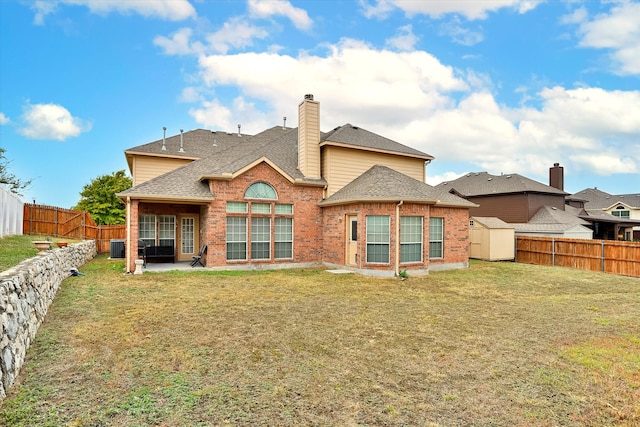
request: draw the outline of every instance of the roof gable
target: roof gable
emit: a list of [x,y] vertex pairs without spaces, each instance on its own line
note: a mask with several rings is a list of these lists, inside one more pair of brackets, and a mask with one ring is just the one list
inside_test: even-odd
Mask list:
[[462,207],[470,208],[476,205],[454,195],[438,190],[431,186],[385,166],[375,165],[357,178],[320,203],[321,206],[344,204],[358,202],[378,201],[397,202],[401,201],[417,203]]

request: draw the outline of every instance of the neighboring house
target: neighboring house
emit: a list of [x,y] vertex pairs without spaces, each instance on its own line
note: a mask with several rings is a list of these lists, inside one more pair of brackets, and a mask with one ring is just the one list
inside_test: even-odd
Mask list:
[[127,270],[132,271],[144,245],[147,252],[172,261],[190,261],[203,245],[208,246],[203,258],[206,266],[220,269],[243,268],[266,268],[322,265],[343,267],[371,274],[392,275],[402,270],[425,274],[432,269],[467,267],[469,257],[468,228],[469,210],[474,204],[425,183],[425,162],[433,160],[432,156],[349,124],[338,127],[326,133],[320,132],[320,105],[310,94],[299,105],[298,128],[276,126],[253,135],[231,133],[194,130],[129,149],[125,153],[135,186],[118,195],[127,205]]
[[589,227],[592,223],[579,217],[579,211],[569,206],[565,206],[565,211],[554,207],[544,206],[526,223],[513,224],[516,235],[524,235],[544,237],[550,237],[580,239],[593,239],[593,232]]
[[542,207],[547,206],[563,210],[565,205],[565,196],[569,195],[562,190],[536,181],[517,174],[492,175],[486,172],[478,172],[476,173],[469,173],[455,180],[438,184],[436,188],[444,190],[464,198],[478,205],[470,209],[470,216],[489,217],[496,217],[508,223],[528,223]]
[[[469,210],[471,216],[495,217],[514,225],[516,234],[553,237],[610,239],[631,239],[631,227],[640,226],[640,195],[612,196],[598,190],[588,189],[570,196],[564,189],[564,169],[556,162],[549,170],[549,185],[544,184],[516,174],[491,175],[486,172],[470,173],[453,181],[438,184],[435,188],[441,188],[479,205]],[[627,201],[621,202],[613,201],[614,198]]]
[[611,216],[615,217],[617,226],[615,229],[608,227],[609,236],[606,237],[610,239],[631,240],[640,240],[640,193],[631,194],[613,195],[597,189],[598,188],[587,188],[570,196],[569,203],[574,206],[584,209],[588,215],[595,217],[607,219]]

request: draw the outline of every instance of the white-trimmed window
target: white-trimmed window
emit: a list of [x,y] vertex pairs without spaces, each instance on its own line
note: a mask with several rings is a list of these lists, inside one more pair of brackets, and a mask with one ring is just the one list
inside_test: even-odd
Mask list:
[[251,217],[251,260],[271,259],[271,218],[267,217]]
[[390,216],[366,216],[366,259],[367,263],[389,264],[390,230]]
[[289,259],[293,258],[293,219],[285,217],[275,217],[275,259]]
[[256,182],[249,186],[245,193],[245,199],[258,199],[277,200],[277,194],[274,188],[270,185],[264,182]]
[[611,212],[612,215],[620,218],[624,218],[629,219],[630,217],[630,212],[626,207],[622,206],[617,206],[614,211]]
[[226,230],[226,246],[227,260],[247,260],[247,217],[227,217]]
[[423,218],[418,216],[400,216],[400,263],[413,263],[422,261],[423,222]]
[[444,224],[443,218],[435,217],[430,218],[429,233],[429,258],[443,258],[443,222]]
[[156,236],[156,219],[155,215],[139,215],[139,240],[143,241],[145,246],[155,246]]
[[164,246],[175,247],[175,233],[176,229],[175,220],[175,216],[171,215],[158,215],[158,234],[159,246]]
[[230,201],[226,203],[227,221],[227,261],[293,259],[293,218],[294,208],[293,204],[277,203],[277,193],[272,186],[264,182],[255,182],[248,187],[244,196],[249,201]]
[[229,213],[247,213],[247,203],[245,202],[227,202],[226,207],[226,212]]
[[142,240],[146,246],[164,246],[175,247],[176,223],[176,217],[172,215],[150,215],[147,214],[139,216],[139,240]]

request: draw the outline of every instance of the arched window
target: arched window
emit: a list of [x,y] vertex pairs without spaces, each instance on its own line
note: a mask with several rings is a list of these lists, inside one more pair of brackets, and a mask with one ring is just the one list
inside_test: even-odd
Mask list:
[[245,193],[245,198],[254,199],[258,199],[277,200],[277,196],[276,192],[274,188],[268,184],[263,182],[256,182],[247,189]]

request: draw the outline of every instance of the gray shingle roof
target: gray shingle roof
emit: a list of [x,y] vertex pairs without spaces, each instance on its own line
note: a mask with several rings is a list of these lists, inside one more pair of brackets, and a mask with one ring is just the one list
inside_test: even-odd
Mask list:
[[640,209],[640,193],[625,194],[619,195],[613,195],[597,189],[598,188],[588,188],[571,195],[572,198],[581,199],[585,201],[585,209],[590,210],[603,210],[609,208],[615,204],[622,203],[630,207]]
[[473,207],[477,205],[454,195],[437,189],[427,184],[410,177],[385,166],[375,165],[350,183],[320,203],[321,206],[371,201],[384,201],[397,202],[402,201],[460,207]]
[[564,211],[555,207],[547,206],[542,206],[529,221],[529,224],[555,224],[578,225],[589,225],[589,222],[577,216],[577,214],[571,208]]
[[435,187],[449,191],[454,191],[463,197],[484,196],[515,193],[538,193],[564,195],[569,194],[558,189],[520,175],[516,174],[492,175],[486,172],[469,173],[455,180],[441,183]]
[[[275,126],[254,135],[220,132],[198,129],[182,133],[182,143],[180,134],[171,136],[161,139],[125,150],[126,155],[145,154],[155,156],[167,156],[194,159],[191,163],[145,182],[118,194],[124,196],[197,200],[209,200],[213,198],[207,184],[202,182],[203,178],[232,175],[262,158],[266,158],[294,180],[316,184],[323,184],[324,180],[312,180],[305,178],[298,169],[297,128],[287,128],[280,126]],[[349,124],[321,134],[321,140],[328,144],[335,143],[423,158],[432,159],[429,155]]]
[[433,159],[433,156],[394,141],[366,130],[347,123],[321,136],[321,145],[330,145],[334,143],[368,149],[402,154],[429,160]]

